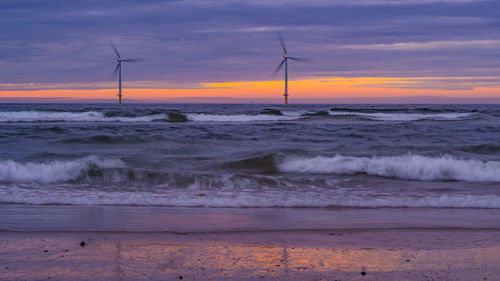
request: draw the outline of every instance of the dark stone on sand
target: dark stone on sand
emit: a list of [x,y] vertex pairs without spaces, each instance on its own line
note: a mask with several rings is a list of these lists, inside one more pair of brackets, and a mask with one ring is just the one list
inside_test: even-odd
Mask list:
[[407,258],[406,262],[410,262],[409,258],[408,260]]
[[86,244],[83,240],[80,244],[81,247],[85,247]]
[[183,279],[183,276],[179,276],[178,279],[181,280]]
[[265,109],[261,111],[260,114],[273,115],[283,115],[281,111],[276,109]]
[[367,273],[364,271],[362,271],[361,274],[363,276],[365,276]]
[[330,114],[326,111],[320,111],[312,113],[306,113],[302,115],[306,116],[327,116]]
[[44,252],[48,252],[48,250],[44,250]]
[[188,120],[186,116],[186,115],[183,114],[178,112],[169,112],[168,115],[168,122],[187,122]]

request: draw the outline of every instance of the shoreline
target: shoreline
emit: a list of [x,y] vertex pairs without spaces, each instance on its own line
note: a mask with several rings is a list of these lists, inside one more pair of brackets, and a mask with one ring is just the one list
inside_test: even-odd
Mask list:
[[500,209],[399,208],[268,208],[199,208],[177,207],[125,206],[54,205],[0,204],[0,231],[21,232],[59,232],[72,231],[105,232],[148,232],[197,233],[259,231],[357,230],[410,229],[497,229]]
[[500,210],[492,209],[272,209],[185,208],[112,206],[61,206],[0,204],[0,260],[0,280],[237,280],[394,280],[496,280],[500,267],[500,231],[497,221]]

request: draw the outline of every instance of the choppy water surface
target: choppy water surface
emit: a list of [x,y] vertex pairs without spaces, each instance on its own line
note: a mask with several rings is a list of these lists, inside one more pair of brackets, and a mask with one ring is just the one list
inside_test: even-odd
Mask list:
[[48,204],[135,205],[237,207],[408,207],[500,208],[500,105],[209,105],[136,105],[0,104],[0,203]]

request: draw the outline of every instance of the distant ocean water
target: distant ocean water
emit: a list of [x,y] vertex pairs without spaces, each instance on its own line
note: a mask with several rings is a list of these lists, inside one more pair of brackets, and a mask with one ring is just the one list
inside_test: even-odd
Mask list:
[[300,105],[130,104],[119,105],[105,104],[0,104],[0,202],[18,204],[131,205],[235,207],[405,207],[454,208],[500,208],[500,105]]

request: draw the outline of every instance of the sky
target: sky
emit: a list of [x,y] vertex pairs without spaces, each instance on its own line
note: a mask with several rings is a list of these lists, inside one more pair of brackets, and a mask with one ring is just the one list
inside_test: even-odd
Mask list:
[[0,100],[101,101],[116,101],[117,81],[111,78],[117,60],[109,42],[114,42],[123,58],[139,58],[139,62],[123,63],[124,99],[129,101],[162,102],[283,102],[283,72],[275,77],[271,75],[282,59],[283,54],[277,38],[278,33],[282,34],[290,56],[305,58],[306,62],[290,61],[289,66],[289,102],[486,102],[500,102],[500,1],[472,0],[260,0],[247,1],[226,0],[74,0],[0,0]]

